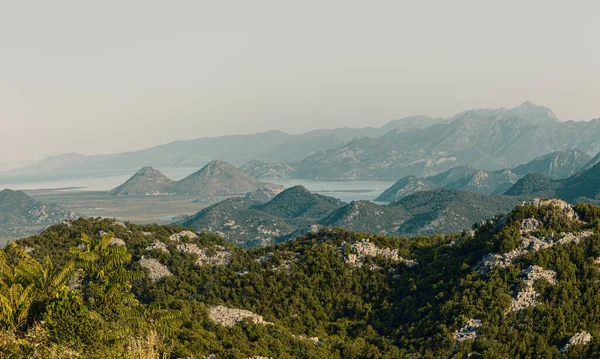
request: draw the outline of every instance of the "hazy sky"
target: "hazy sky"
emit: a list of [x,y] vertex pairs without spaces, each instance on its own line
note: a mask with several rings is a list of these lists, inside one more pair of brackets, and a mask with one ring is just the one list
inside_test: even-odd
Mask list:
[[588,120],[600,116],[600,26],[598,1],[341,1],[95,1],[0,1],[0,163],[29,160],[64,152],[107,153],[136,149],[180,139],[278,129],[294,133],[321,127],[381,125],[390,120],[414,114],[449,116],[464,109],[480,107],[514,107],[526,100],[549,106],[563,120]]

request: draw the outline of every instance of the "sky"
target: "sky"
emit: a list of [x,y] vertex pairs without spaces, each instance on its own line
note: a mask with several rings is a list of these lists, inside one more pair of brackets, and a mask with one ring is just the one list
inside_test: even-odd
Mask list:
[[598,45],[600,4],[596,1],[399,1],[151,1],[53,1],[0,1],[0,169],[66,152],[89,154],[112,153],[138,149],[181,139],[276,130],[298,133],[317,128],[380,126],[391,120],[417,114],[444,118],[469,108],[515,107],[527,100],[550,107],[561,120],[589,120],[600,116],[600,49]]

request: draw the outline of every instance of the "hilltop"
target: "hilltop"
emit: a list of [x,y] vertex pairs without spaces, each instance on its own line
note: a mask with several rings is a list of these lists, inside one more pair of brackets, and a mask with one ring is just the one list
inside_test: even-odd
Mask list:
[[[46,356],[52,351],[71,356],[101,357],[138,356],[251,358],[256,356],[279,358],[404,358],[415,357],[452,358],[480,357],[535,358],[591,358],[600,356],[600,326],[594,314],[600,303],[599,238],[598,233],[599,207],[580,204],[574,207],[560,200],[537,200],[516,206],[511,212],[476,223],[473,231],[425,237],[397,238],[327,228],[278,245],[244,251],[211,234],[195,233],[180,227],[119,223],[109,219],[81,219],[52,227],[39,235],[23,239],[0,253],[3,268],[19,265],[19,270],[0,272],[0,281],[8,281],[8,273],[17,273],[12,282],[27,287],[45,273],[59,283],[69,283],[74,273],[83,272],[72,287],[33,287],[21,305],[27,320],[12,330],[9,321],[0,322],[0,351],[13,357]],[[95,266],[87,265],[90,258],[98,259]],[[27,338],[15,345],[15,337]],[[33,257],[22,252],[26,247]],[[58,277],[52,274],[65,268]]]
[[163,173],[151,167],[143,167],[123,184],[108,192],[109,194],[119,196],[129,196],[152,195],[159,195],[164,194],[163,189],[169,184],[174,182],[174,181],[165,176]]
[[165,186],[163,190],[168,193],[181,194],[207,195],[224,194],[243,194],[263,188],[277,191],[282,187],[275,185],[261,182],[255,178],[239,170],[233,166],[223,161],[212,161],[198,171],[179,181],[171,183]]
[[571,203],[574,203],[582,201],[594,203],[600,203],[600,188],[598,184],[600,180],[600,164],[597,164],[587,170],[581,171],[565,179],[555,180],[543,175],[529,175],[523,178],[505,193],[506,195],[517,196],[524,196],[533,197],[542,195],[549,198],[556,197],[563,199]]
[[521,197],[479,194],[453,190],[439,190],[419,192],[387,205],[381,205],[366,201],[358,201],[347,204],[331,197],[315,194],[300,186],[296,186],[285,190],[266,203],[255,202],[251,196],[244,198],[231,198],[204,209],[179,223],[187,227],[191,226],[197,230],[217,234],[229,241],[243,247],[263,246],[288,240],[293,237],[317,230],[322,227],[338,228],[387,235],[415,235],[441,233],[447,233],[469,229],[473,223],[496,214],[506,212],[522,201]]
[[280,241],[300,229],[317,223],[320,219],[335,209],[340,207],[344,204],[337,199],[312,193],[303,187],[296,186],[283,191],[266,203],[261,203],[248,198],[231,198],[209,207],[188,218],[180,223],[185,226],[191,226],[200,231],[204,231],[218,234],[227,240],[243,247],[250,247],[263,246]]

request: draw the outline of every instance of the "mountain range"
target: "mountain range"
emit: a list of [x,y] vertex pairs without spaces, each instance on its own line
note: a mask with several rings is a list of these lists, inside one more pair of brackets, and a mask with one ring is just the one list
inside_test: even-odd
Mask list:
[[[284,162],[293,168],[293,178],[340,180],[371,179],[397,179],[410,175],[421,177],[434,175],[454,167],[467,165],[487,171],[513,168],[550,152],[576,148],[587,154],[600,153],[600,144],[596,140],[600,134],[600,118],[587,122],[559,121],[549,108],[526,102],[515,108],[467,110],[448,118],[435,119],[423,116],[415,116],[393,121],[379,128],[366,127],[361,129],[345,128],[316,130],[298,135],[290,135],[276,130],[248,135],[225,136],[173,142],[143,150],[111,155],[86,156],[74,153],[51,157],[33,165],[1,173],[0,182],[36,180],[43,176],[45,180],[72,177],[126,173],[139,168],[140,164],[156,167],[200,167],[213,160],[224,160],[238,167],[251,161]],[[285,176],[292,176],[288,167]]]
[[380,137],[358,139],[336,149],[319,151],[294,165],[300,178],[348,180],[365,179],[396,179],[411,175],[422,177],[434,175],[457,166],[470,166],[488,171],[514,167],[547,153],[568,149],[577,148],[586,153],[598,153],[600,149],[600,142],[596,141],[600,132],[600,119],[584,122],[560,122],[548,108],[527,102],[514,109],[482,110],[469,110],[453,117],[448,122],[438,123],[423,129],[401,132],[391,131]]
[[264,183],[225,162],[214,160],[196,172],[178,181],[173,181],[157,170],[151,167],[142,168],[123,184],[111,190],[109,194],[120,196],[163,195],[238,195],[256,191],[260,189],[276,193],[282,190],[281,186],[269,183]]
[[[386,205],[365,201],[342,202],[334,198],[312,193],[302,186],[296,186],[285,190],[265,203],[251,198],[231,198],[206,208],[178,223],[193,227],[197,230],[218,234],[227,240],[243,247],[259,247],[284,241],[299,235],[326,227],[386,235],[422,235],[456,232],[469,229],[473,223],[507,211],[523,201],[535,198],[548,198],[557,197],[572,203],[580,201],[600,204],[600,163],[589,169],[580,171],[566,179],[554,180],[542,174],[529,174],[520,179],[502,194],[480,193],[455,188],[464,176],[474,172],[469,168],[456,168],[452,171],[427,179],[407,177],[400,181],[403,188],[393,187],[385,192],[398,194],[403,190],[420,189]],[[480,171],[475,171],[475,178],[479,178]],[[436,188],[440,184],[450,188]]]
[[526,164],[510,169],[491,171],[479,170],[470,166],[464,166],[454,167],[439,174],[423,178],[412,176],[403,177],[379,196],[375,201],[389,202],[396,201],[415,192],[440,188],[461,190],[478,193],[501,194],[507,190],[525,175],[536,173],[542,174],[553,179],[558,179],[568,177],[589,166],[592,160],[590,156],[576,149],[571,149],[562,151],[556,151],[539,157]]
[[217,234],[241,247],[259,247],[288,240],[294,236],[317,230],[322,227],[340,228],[357,231],[388,235],[411,235],[453,232],[468,229],[473,223],[506,211],[522,201],[521,197],[490,195],[451,190],[440,190],[420,192],[388,205],[379,205],[369,201],[354,201],[346,204],[334,198],[313,193],[300,185],[285,190],[266,203],[262,203],[246,198],[230,198],[206,208],[178,223],[197,230]]
[[279,131],[268,131],[254,134],[199,138],[191,140],[181,140],[141,150],[108,155],[84,155],[76,153],[70,153],[49,157],[37,163],[23,167],[0,173],[0,183],[10,183],[14,181],[36,181],[42,176],[46,180],[127,173],[140,168],[140,164],[158,168],[177,167],[201,167],[214,160],[221,160],[239,166],[254,160],[269,162],[298,162],[316,151],[337,148],[357,138],[368,137],[378,137],[393,128],[416,129],[425,127],[443,120],[431,119],[425,116],[415,116],[404,119],[391,121],[380,129],[369,127],[360,129],[350,128],[322,129],[310,131],[299,135],[292,135]]

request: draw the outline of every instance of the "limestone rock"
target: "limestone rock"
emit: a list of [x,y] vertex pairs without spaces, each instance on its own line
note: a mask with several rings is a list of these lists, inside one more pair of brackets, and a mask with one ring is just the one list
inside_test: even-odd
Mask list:
[[538,230],[541,225],[541,222],[534,218],[528,218],[523,220],[520,230],[521,234],[525,234]]
[[540,250],[549,248],[557,244],[561,244],[562,245],[572,243],[579,244],[581,240],[585,240],[594,234],[588,231],[583,232],[571,233],[562,233],[558,236],[551,235],[545,238],[527,237],[522,237],[520,247],[510,252],[504,253],[487,253],[482,259],[473,269],[481,274],[486,274],[494,267],[506,268],[507,266],[511,265],[525,254],[531,251],[536,252]]
[[537,279],[546,279],[551,284],[557,284],[556,276],[556,272],[549,270],[545,270],[539,266],[532,265],[521,271],[520,275],[525,277],[523,290],[518,293],[516,298],[513,298],[509,311],[518,311],[528,307],[537,305],[538,303],[536,299],[538,294],[534,289],[534,284]]
[[173,274],[169,271],[168,267],[162,264],[158,260],[151,258],[147,258],[143,256],[139,261],[140,266],[148,270],[148,277],[153,281],[155,281],[168,276],[170,276]]
[[562,353],[565,353],[570,346],[575,345],[585,345],[592,341],[592,335],[589,333],[585,331],[574,334],[569,340],[561,350]]
[[110,239],[109,245],[114,246],[125,246],[126,244],[124,240],[119,238],[114,237]]
[[478,335],[477,331],[482,325],[482,321],[478,319],[470,319],[462,328],[454,332],[453,336],[456,341],[475,340]]
[[270,325],[274,324],[263,320],[262,316],[254,314],[250,311],[241,309],[230,308],[220,305],[218,306],[214,306],[209,308],[209,316],[210,320],[217,324],[230,328],[241,322],[247,318],[251,320],[256,324]]
[[127,228],[126,224],[118,220],[114,220],[112,223],[113,226],[117,226],[125,228]]
[[572,205],[568,204],[566,201],[555,198],[551,199],[543,199],[537,198],[523,204],[530,204],[536,206],[539,210],[539,208],[552,206],[561,209],[563,213],[567,218],[572,219],[577,219],[577,216]]
[[172,235],[168,238],[172,241],[179,241],[183,238],[188,237],[186,238],[193,239],[198,238],[197,234],[193,232],[188,230],[185,230],[178,233]]
[[166,244],[158,240],[154,240],[151,245],[145,248],[147,250],[145,251],[157,250],[161,251],[165,253],[170,253]]
[[[383,248],[378,248],[375,244],[370,242],[370,239],[367,238],[351,244],[344,243],[338,249],[341,253],[345,252],[347,247],[350,246],[350,253],[343,256],[343,261],[353,267],[358,268],[364,264],[366,257],[375,257],[380,256],[388,260],[395,262],[402,262],[409,266],[417,265],[417,262],[413,260],[408,260],[400,257],[397,249]],[[376,269],[376,266],[372,265],[371,271],[372,270]]]
[[177,248],[180,252],[196,254],[197,256],[196,264],[200,266],[208,265],[211,266],[223,265],[226,266],[230,265],[233,258],[231,253],[223,246],[217,245],[207,248],[200,248],[195,244],[191,243],[177,244]]

